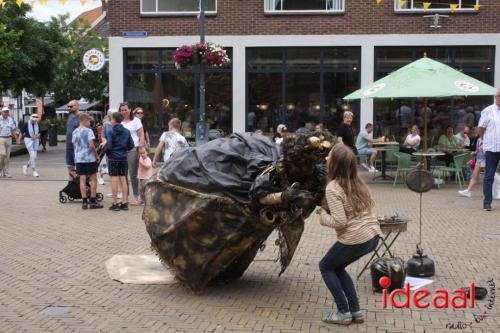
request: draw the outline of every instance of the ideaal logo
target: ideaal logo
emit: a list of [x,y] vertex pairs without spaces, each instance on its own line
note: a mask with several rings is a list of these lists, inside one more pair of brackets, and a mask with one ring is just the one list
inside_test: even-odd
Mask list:
[[[468,302],[467,297],[467,292],[463,289],[454,289],[451,294],[445,289],[436,289],[430,299],[428,298],[431,294],[431,292],[425,288],[421,288],[413,292],[410,292],[410,284],[406,283],[404,289],[395,289],[388,295],[387,289],[390,285],[391,281],[388,277],[381,277],[379,280],[379,285],[383,288],[382,295],[383,299],[382,305],[384,309],[388,307],[388,299],[393,308],[410,308],[410,303],[415,307],[421,309],[427,308],[431,306],[437,309],[445,309],[450,307],[455,309],[474,308],[475,306],[475,295],[474,293],[475,287],[473,282],[470,283],[470,298]],[[399,302],[394,298],[398,295],[404,296],[402,302]]]
[[[386,289],[390,286],[391,280],[387,277],[381,277],[378,282],[383,289],[382,294],[383,308],[388,308],[388,301],[395,308],[410,308],[410,303],[415,307],[421,309],[427,308],[431,306],[437,309],[445,309],[450,307],[454,309],[476,309],[475,298],[475,285],[472,281],[469,286],[470,295],[467,301],[467,291],[463,289],[455,289],[450,293],[445,289],[436,289],[431,297],[431,292],[424,288],[421,288],[411,293],[409,283],[406,284],[404,289],[396,289],[389,293]],[[493,279],[487,280],[488,288],[488,298],[483,310],[478,314],[472,313],[473,321],[465,321],[451,322],[446,324],[446,328],[452,330],[458,329],[463,330],[470,328],[476,323],[480,323],[486,319],[489,311],[493,309],[495,302],[495,283]],[[396,295],[404,296],[402,302],[397,302],[395,299]],[[476,308],[481,310],[481,307]]]

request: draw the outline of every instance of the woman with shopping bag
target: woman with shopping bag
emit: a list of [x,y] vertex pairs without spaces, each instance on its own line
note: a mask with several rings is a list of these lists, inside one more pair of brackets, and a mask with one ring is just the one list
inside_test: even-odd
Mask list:
[[32,114],[27,122],[23,126],[21,133],[24,139],[25,146],[28,151],[29,155],[29,159],[27,164],[22,166],[23,175],[27,175],[28,166],[32,168],[32,173],[33,177],[40,177],[36,169],[36,163],[37,153],[40,142],[40,130],[39,126],[40,116],[37,114]]

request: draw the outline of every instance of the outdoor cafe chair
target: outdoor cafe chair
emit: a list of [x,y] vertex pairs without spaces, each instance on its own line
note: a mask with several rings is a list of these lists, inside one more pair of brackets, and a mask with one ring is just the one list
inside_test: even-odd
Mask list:
[[455,178],[455,182],[459,184],[459,188],[462,188],[462,183],[463,181],[465,186],[465,178],[463,172],[464,167],[466,167],[467,163],[471,158],[470,153],[462,153],[453,156],[453,163],[450,167],[443,166],[445,167],[438,167],[434,170],[437,171],[437,175],[440,182],[441,182],[441,176],[446,173],[450,173],[454,174]]
[[406,153],[398,152],[394,152],[393,154],[397,161],[397,165],[396,174],[395,174],[393,186],[395,186],[399,177],[402,177],[404,181],[405,180],[408,172],[413,171],[411,170],[415,169],[410,166],[412,155]]

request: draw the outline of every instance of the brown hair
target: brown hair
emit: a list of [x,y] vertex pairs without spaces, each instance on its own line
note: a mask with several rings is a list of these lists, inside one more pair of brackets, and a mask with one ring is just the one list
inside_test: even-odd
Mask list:
[[122,114],[119,112],[114,112],[111,114],[111,118],[115,120],[117,123],[121,123],[122,122],[124,118]]
[[123,102],[119,104],[119,106],[118,110],[121,114],[121,108],[123,107],[127,107],[129,110],[129,119],[130,121],[134,119],[134,113],[132,111],[128,102]]
[[341,144],[336,144],[331,150],[329,154],[327,163],[328,173],[328,182],[335,180],[345,192],[347,201],[352,207],[354,216],[358,217],[367,212],[370,212],[374,206],[374,202],[371,197],[369,190],[366,184],[359,176],[357,172],[357,163],[356,158],[353,152],[348,146]]
[[87,120],[92,121],[93,119],[90,115],[84,112],[82,113],[77,117],[79,117],[79,121],[81,122],[85,120]]
[[177,118],[173,118],[169,121],[168,125],[170,128],[170,126],[175,128],[176,130],[180,130],[181,128],[181,121]]

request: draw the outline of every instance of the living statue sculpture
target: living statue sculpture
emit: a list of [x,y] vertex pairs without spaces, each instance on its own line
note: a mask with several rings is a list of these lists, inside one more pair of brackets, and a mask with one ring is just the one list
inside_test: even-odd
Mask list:
[[195,148],[188,148],[175,152],[159,171],[156,179],[149,182],[145,188],[145,206],[143,217],[152,246],[162,262],[180,280],[196,292],[201,292],[212,280],[229,280],[241,277],[255,257],[259,249],[273,231],[277,228],[280,251],[281,275],[289,265],[304,229],[304,221],[323,200],[326,177],[325,158],[333,144],[333,137],[327,131],[289,136],[282,142],[280,154],[273,142],[261,134],[248,133],[234,134],[214,140]]

